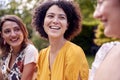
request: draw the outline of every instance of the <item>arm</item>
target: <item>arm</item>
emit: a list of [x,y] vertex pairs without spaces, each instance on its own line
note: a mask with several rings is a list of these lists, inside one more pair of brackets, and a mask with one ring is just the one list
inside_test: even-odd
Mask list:
[[89,69],[87,61],[83,51],[79,48],[77,49],[76,47],[75,50],[71,51],[73,49],[69,49],[71,50],[67,53],[70,53],[67,55],[66,62],[65,77],[67,80],[88,80],[88,74],[89,70],[87,69]]
[[34,72],[35,74],[37,60],[38,58],[38,51],[33,45],[29,45],[25,51],[25,53],[24,66],[21,80],[32,80],[33,78]]
[[30,64],[26,64],[24,67],[21,80],[32,80],[34,73],[36,69],[36,63],[28,63]]
[[1,69],[0,72],[0,80],[3,80],[3,77]]

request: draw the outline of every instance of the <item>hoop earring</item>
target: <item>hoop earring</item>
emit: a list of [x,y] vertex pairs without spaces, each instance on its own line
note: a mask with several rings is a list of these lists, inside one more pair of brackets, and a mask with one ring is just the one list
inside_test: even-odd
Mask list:
[[3,44],[6,45],[6,41],[4,40]]

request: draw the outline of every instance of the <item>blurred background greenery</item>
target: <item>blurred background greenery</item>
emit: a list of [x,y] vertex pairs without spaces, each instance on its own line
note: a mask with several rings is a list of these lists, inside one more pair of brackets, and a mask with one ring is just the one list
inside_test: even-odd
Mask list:
[[[116,40],[116,39],[104,37],[106,36],[103,33],[103,25],[98,21],[93,18],[93,14],[96,4],[96,0],[74,0],[78,3],[79,3],[81,10],[83,20],[82,25],[83,26],[82,31],[79,35],[72,40],[71,41],[78,45],[82,47],[87,57],[88,63],[89,61],[89,65],[90,67],[94,59],[94,57],[96,53],[99,48],[103,43]],[[29,39],[31,39],[36,47],[37,47],[39,51],[40,50],[43,48],[48,46],[49,45],[48,41],[41,38],[40,36],[35,30],[31,25],[32,14],[33,8],[37,5],[39,0],[0,0],[0,17],[4,16],[2,15],[10,14],[14,14],[22,18],[24,23],[25,23],[29,32]],[[41,2],[45,0],[40,0]]]

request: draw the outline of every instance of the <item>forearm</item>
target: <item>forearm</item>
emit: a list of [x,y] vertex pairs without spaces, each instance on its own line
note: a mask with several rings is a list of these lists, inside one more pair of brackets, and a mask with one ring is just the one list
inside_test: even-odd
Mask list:
[[36,64],[35,63],[31,63],[26,65],[25,64],[22,75],[21,80],[32,80],[33,76],[34,73],[36,68]]
[[0,72],[0,80],[3,80],[3,77],[1,69]]

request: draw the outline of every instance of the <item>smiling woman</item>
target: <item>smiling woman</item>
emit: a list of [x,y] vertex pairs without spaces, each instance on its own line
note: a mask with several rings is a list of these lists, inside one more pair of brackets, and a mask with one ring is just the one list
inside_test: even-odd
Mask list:
[[38,74],[37,79],[40,80],[88,80],[88,64],[84,53],[81,47],[69,41],[73,38],[79,34],[81,30],[81,17],[78,4],[77,4],[73,2],[57,0],[57,1],[47,1],[43,3],[38,5],[35,9],[33,14],[33,18],[32,23],[33,27],[36,27],[36,29],[43,38],[48,39],[50,44],[47,48],[43,49],[40,51],[40,55],[38,61]]
[[20,18],[14,15],[6,15],[2,17],[0,21],[0,45],[1,55],[0,62],[1,60],[0,74],[0,78],[4,78],[1,80],[7,80],[5,79],[14,80],[32,80],[33,75],[35,70],[37,60],[38,52],[36,48],[34,46],[28,39],[28,32],[25,25],[24,24]]
[[[111,42],[109,43],[103,44],[99,50],[98,51],[95,57],[95,59],[92,65],[92,67],[90,75],[89,80],[120,80],[120,72],[118,71],[120,68],[120,42]],[[97,4],[93,17],[94,15],[94,18],[98,19],[103,23],[104,27],[104,33],[107,37],[116,38],[120,39],[120,0],[97,0]]]

